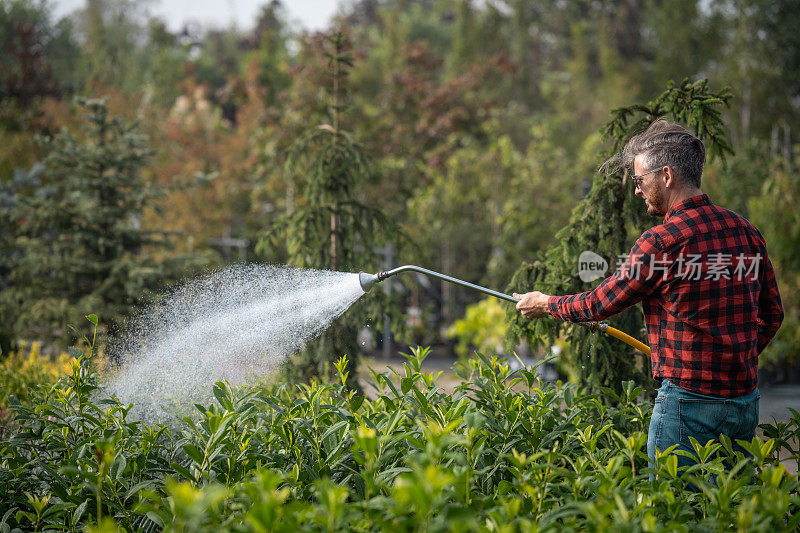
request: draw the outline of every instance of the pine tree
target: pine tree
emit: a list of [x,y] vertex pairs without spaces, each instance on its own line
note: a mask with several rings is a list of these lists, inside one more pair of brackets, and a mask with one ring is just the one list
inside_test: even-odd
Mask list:
[[[348,104],[347,75],[353,64],[348,40],[342,32],[336,32],[325,41],[331,87],[328,91],[330,123],[321,124],[306,132],[289,150],[285,171],[289,180],[302,184],[301,195],[292,211],[262,235],[257,250],[263,254],[280,241],[285,242],[290,264],[299,267],[343,271],[376,270],[379,263],[374,249],[399,233],[381,211],[361,202],[361,188],[378,178],[375,165],[363,146],[341,127],[342,115]],[[315,377],[325,377],[330,370],[330,363],[342,355],[348,355],[350,385],[356,387],[355,361],[359,352],[356,340],[356,324],[363,323],[363,313],[352,310],[338,320],[304,351],[287,361],[284,370],[288,379],[303,382]],[[375,306],[380,299],[380,290],[369,298]]]
[[[609,272],[617,268],[616,258],[629,252],[633,243],[645,229],[654,225],[654,219],[648,217],[643,205],[626,179],[626,170],[613,168],[595,175],[590,191],[573,210],[569,224],[557,233],[558,243],[532,262],[523,264],[513,277],[506,291],[521,293],[536,290],[549,294],[571,294],[591,290],[601,282],[583,283],[576,274],[578,258],[582,251],[589,250],[609,259]],[[703,140],[710,158],[725,156],[732,153],[719,108],[728,105],[731,97],[729,89],[716,92],[709,89],[705,79],[691,83],[685,79],[680,85],[669,83],[667,89],[653,101],[613,110],[611,119],[601,130],[604,139],[612,141],[611,151],[599,154],[602,161],[619,152],[630,138],[646,129],[652,122],[663,117],[685,125]],[[507,339],[514,343],[524,338],[533,346],[541,344],[546,337],[552,340],[562,332],[569,339],[570,348],[566,354],[567,362],[583,382],[596,391],[608,386],[620,392],[622,380],[632,380],[647,387],[651,387],[650,360],[617,340],[592,333],[584,327],[545,319],[533,321],[523,317],[510,305],[507,314]],[[606,321],[611,325],[641,338],[645,332],[642,314],[637,305]]]
[[140,222],[146,209],[155,209],[159,191],[144,178],[143,171],[153,152],[147,145],[147,137],[137,133],[137,125],[109,115],[105,100],[79,100],[80,107],[85,111],[83,133],[78,137],[66,129],[51,138],[40,138],[47,157],[28,172],[18,170],[14,179],[0,187],[3,217],[0,222],[7,236],[2,267],[5,279],[0,294],[0,306],[15,337],[63,341],[67,323],[82,324],[84,315],[94,313],[113,328],[121,323],[146,289],[165,277],[165,263],[155,261],[154,254],[166,248],[166,232],[142,230]]

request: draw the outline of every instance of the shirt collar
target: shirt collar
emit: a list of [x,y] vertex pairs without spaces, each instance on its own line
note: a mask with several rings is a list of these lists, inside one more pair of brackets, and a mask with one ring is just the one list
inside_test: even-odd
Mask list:
[[681,211],[706,205],[712,205],[712,202],[707,194],[703,194],[694,196],[677,203],[668,211],[664,218],[665,221],[677,213]]

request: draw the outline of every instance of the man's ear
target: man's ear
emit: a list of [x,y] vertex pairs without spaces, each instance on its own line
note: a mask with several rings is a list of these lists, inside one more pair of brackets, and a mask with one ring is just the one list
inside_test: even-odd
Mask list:
[[677,183],[677,178],[673,169],[668,166],[664,166],[662,170],[663,170],[663,177],[666,187],[669,188],[674,187]]

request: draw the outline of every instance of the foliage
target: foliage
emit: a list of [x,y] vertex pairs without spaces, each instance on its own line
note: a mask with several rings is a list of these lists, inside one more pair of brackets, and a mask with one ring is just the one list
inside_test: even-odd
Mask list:
[[16,167],[29,168],[39,154],[34,137],[35,133],[51,133],[68,124],[54,111],[61,107],[59,100],[65,95],[71,94],[77,81],[76,60],[79,50],[70,24],[66,19],[53,23],[48,6],[44,1],[11,0],[0,3],[0,115],[0,181],[10,178]]
[[20,342],[16,351],[0,354],[0,411],[0,438],[8,438],[14,430],[13,419],[13,412],[9,407],[9,398],[13,396],[21,403],[25,405],[30,405],[34,397],[35,392],[44,387],[50,387],[70,372],[73,356],[63,352],[53,358],[42,353],[40,343],[36,342],[29,344]]
[[[24,106],[29,105],[34,98],[46,95],[52,95],[71,90],[74,76],[74,56],[79,51],[68,23],[64,21],[54,25],[51,21],[46,2],[39,0],[32,2],[20,0],[8,0],[0,4],[0,63],[3,73],[0,77],[0,101],[6,102],[10,99]],[[9,118],[4,114],[3,118]]]
[[448,337],[457,339],[458,343],[454,349],[460,357],[465,358],[471,351],[476,350],[483,353],[495,353],[502,350],[505,330],[503,319],[505,315],[504,310],[497,298],[486,298],[477,303],[467,306],[464,317],[454,322],[447,332]]
[[[518,149],[509,135],[501,132],[497,116],[482,123],[478,137],[451,138],[453,146],[441,169],[433,166],[427,170],[427,184],[418,190],[408,204],[409,214],[420,220],[429,219],[428,223],[415,229],[411,235],[428,256],[435,254],[440,257],[442,272],[476,283],[495,287],[505,285],[517,266],[521,251],[542,249],[547,245],[556,229],[567,222],[567,213],[558,207],[566,197],[574,196],[579,171],[578,166],[561,156],[565,153],[553,144],[539,127],[527,150]],[[458,310],[475,298],[474,292],[444,283],[441,290],[443,317],[449,323],[458,316]],[[468,220],[470,224],[452,224],[452,220]],[[560,179],[554,184],[552,175],[559,175]]]
[[41,344],[37,342],[31,343],[29,347],[26,342],[20,342],[18,350],[4,355],[0,365],[0,381],[3,385],[0,395],[0,409],[7,407],[9,397],[14,396],[26,403],[38,386],[52,385],[70,371],[72,356],[64,352],[53,358],[41,353]]
[[155,200],[160,191],[145,178],[143,170],[152,154],[145,137],[137,132],[137,126],[109,114],[105,101],[79,99],[79,103],[85,114],[80,137],[66,130],[55,136],[40,139],[47,154],[43,162],[36,165],[28,172],[18,169],[12,181],[0,185],[0,201],[3,207],[0,224],[8,236],[0,266],[7,274],[0,301],[6,324],[18,336],[50,341],[64,337],[63,328],[69,323],[75,323],[90,309],[101,309],[113,327],[117,326],[150,288],[173,272],[169,263],[157,260],[155,254],[169,247],[167,231],[147,231],[140,226],[145,210],[157,208]]
[[[587,196],[574,208],[569,224],[556,234],[559,242],[532,262],[526,263],[515,273],[507,291],[521,293],[536,290],[549,294],[570,294],[590,290],[600,282],[585,283],[578,278],[576,266],[580,254],[587,249],[608,259],[611,274],[617,267],[617,258],[627,252],[635,239],[653,220],[646,217],[642,202],[635,197],[625,178],[626,168],[597,173]],[[611,151],[600,155],[605,158],[620,151],[627,141],[659,118],[664,117],[685,124],[705,142],[709,156],[723,158],[731,151],[718,107],[726,105],[731,96],[727,89],[717,92],[710,90],[705,80],[692,83],[685,79],[680,85],[669,84],[666,91],[650,102],[612,110],[612,119],[602,128],[603,136],[613,144]],[[564,326],[571,339],[570,349],[566,354],[582,380],[594,390],[607,386],[619,391],[623,381],[631,379],[648,388],[650,383],[649,361],[637,356],[625,345],[592,333],[578,325],[563,325],[547,320],[530,321],[509,307],[507,314],[509,339],[515,341],[525,337],[532,345],[541,344],[544,338],[554,339]],[[642,314],[636,309],[629,309],[608,321],[615,327],[635,334],[643,330]]]
[[[695,445],[700,463],[678,470],[676,456],[661,455],[651,470],[644,450],[650,407],[637,401],[643,391],[628,381],[611,408],[599,397],[573,385],[540,385],[535,370],[510,370],[503,360],[481,355],[457,370],[464,381],[449,395],[436,386],[436,375],[419,371],[428,349],[413,349],[400,371],[371,373],[375,390],[368,399],[347,389],[346,361],[335,362],[338,383],[239,389],[220,382],[213,388],[217,403],[197,406],[199,412],[171,427],[146,425],[128,419],[128,408],[97,391],[89,342],[86,353],[72,362],[72,372],[53,387],[42,391],[30,407],[12,401],[18,432],[0,444],[0,528],[77,530],[89,526],[110,530],[223,531],[449,531],[612,530],[653,531],[741,529],[795,530],[800,519],[799,483],[778,461],[778,455],[800,458],[800,414],[794,412],[790,422],[761,425],[766,438],[740,443],[754,457],[747,459],[726,440]],[[689,482],[700,488],[700,493],[687,492]],[[607,388],[601,394],[617,395]]]
[[751,196],[748,205],[752,216],[752,220],[762,232],[767,242],[769,257],[775,269],[785,315],[784,323],[773,341],[760,356],[760,363],[769,368],[781,367],[787,365],[798,365],[800,361],[800,353],[797,349],[800,344],[800,259],[797,252],[800,246],[800,213],[797,208],[800,198],[799,157],[790,162],[780,158],[773,161],[769,167],[769,176],[763,183],[763,193],[759,196]]

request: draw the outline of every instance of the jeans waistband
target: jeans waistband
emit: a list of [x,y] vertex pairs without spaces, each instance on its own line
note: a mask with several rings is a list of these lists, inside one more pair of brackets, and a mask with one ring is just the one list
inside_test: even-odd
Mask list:
[[730,398],[718,396],[708,395],[689,390],[674,383],[668,379],[664,378],[662,381],[661,389],[666,389],[673,388],[677,390],[681,396],[689,398],[738,401],[747,402],[760,398],[760,393],[757,387],[751,392],[741,396]]

